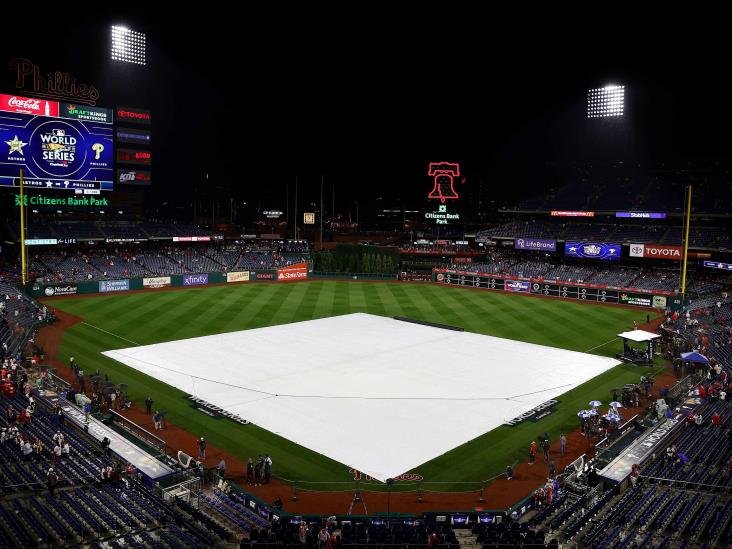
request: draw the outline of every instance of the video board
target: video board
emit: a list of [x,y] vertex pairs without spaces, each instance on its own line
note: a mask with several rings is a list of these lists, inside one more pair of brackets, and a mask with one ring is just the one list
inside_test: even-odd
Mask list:
[[24,171],[24,186],[35,189],[71,190],[78,194],[98,194],[102,191],[113,191],[115,157],[114,150],[113,113],[110,109],[32,98],[0,94],[0,186],[18,187],[20,169]]

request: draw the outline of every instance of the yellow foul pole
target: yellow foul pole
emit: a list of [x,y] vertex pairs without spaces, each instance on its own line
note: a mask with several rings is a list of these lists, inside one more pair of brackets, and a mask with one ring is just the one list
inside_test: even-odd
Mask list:
[[20,168],[19,187],[19,199],[20,221],[20,234],[21,256],[22,280],[22,284],[25,288],[27,281],[27,264],[25,240],[25,217],[24,198],[23,175],[23,170]]
[[690,184],[687,188],[686,205],[685,219],[684,238],[683,263],[682,270],[681,292],[682,296],[682,305],[685,299],[687,266],[690,225],[691,204],[692,194],[692,187]]

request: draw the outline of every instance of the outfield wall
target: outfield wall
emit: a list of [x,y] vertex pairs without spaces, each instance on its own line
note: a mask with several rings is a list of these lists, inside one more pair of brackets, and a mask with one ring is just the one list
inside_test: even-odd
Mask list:
[[145,277],[133,277],[121,279],[62,283],[30,283],[27,287],[28,294],[34,297],[45,297],[103,293],[122,293],[127,291],[171,287],[193,287],[220,284],[258,281],[277,282],[304,280],[308,278],[307,266],[302,263],[278,269],[268,269],[247,271],[221,272]]
[[532,279],[446,269],[433,269],[432,280],[435,283],[509,292],[538,295],[567,299],[623,305],[630,305],[658,309],[680,310],[681,306],[681,297],[674,292],[656,291],[647,291],[625,288],[578,283],[568,283],[552,280]]

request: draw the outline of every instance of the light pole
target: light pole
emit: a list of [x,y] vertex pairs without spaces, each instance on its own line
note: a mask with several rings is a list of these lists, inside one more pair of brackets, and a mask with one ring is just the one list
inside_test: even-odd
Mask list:
[[388,527],[390,516],[390,502],[391,488],[394,482],[394,478],[389,478],[385,480],[387,485],[388,490],[387,495],[387,527]]

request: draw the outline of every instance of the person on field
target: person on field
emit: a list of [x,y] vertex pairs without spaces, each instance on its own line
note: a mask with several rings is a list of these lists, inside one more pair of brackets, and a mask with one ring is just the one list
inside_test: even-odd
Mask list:
[[530,453],[530,464],[534,464],[535,462],[537,450],[537,445],[535,441],[532,441],[530,447],[529,451]]
[[560,454],[563,458],[566,452],[566,446],[567,440],[566,435],[562,434],[560,434],[559,443],[560,441]]
[[148,395],[145,400],[146,412],[147,415],[150,415],[153,403],[154,402],[152,398]]
[[206,456],[206,442],[204,438],[205,437],[200,437],[199,441],[198,442],[198,456],[199,460],[205,460]]

